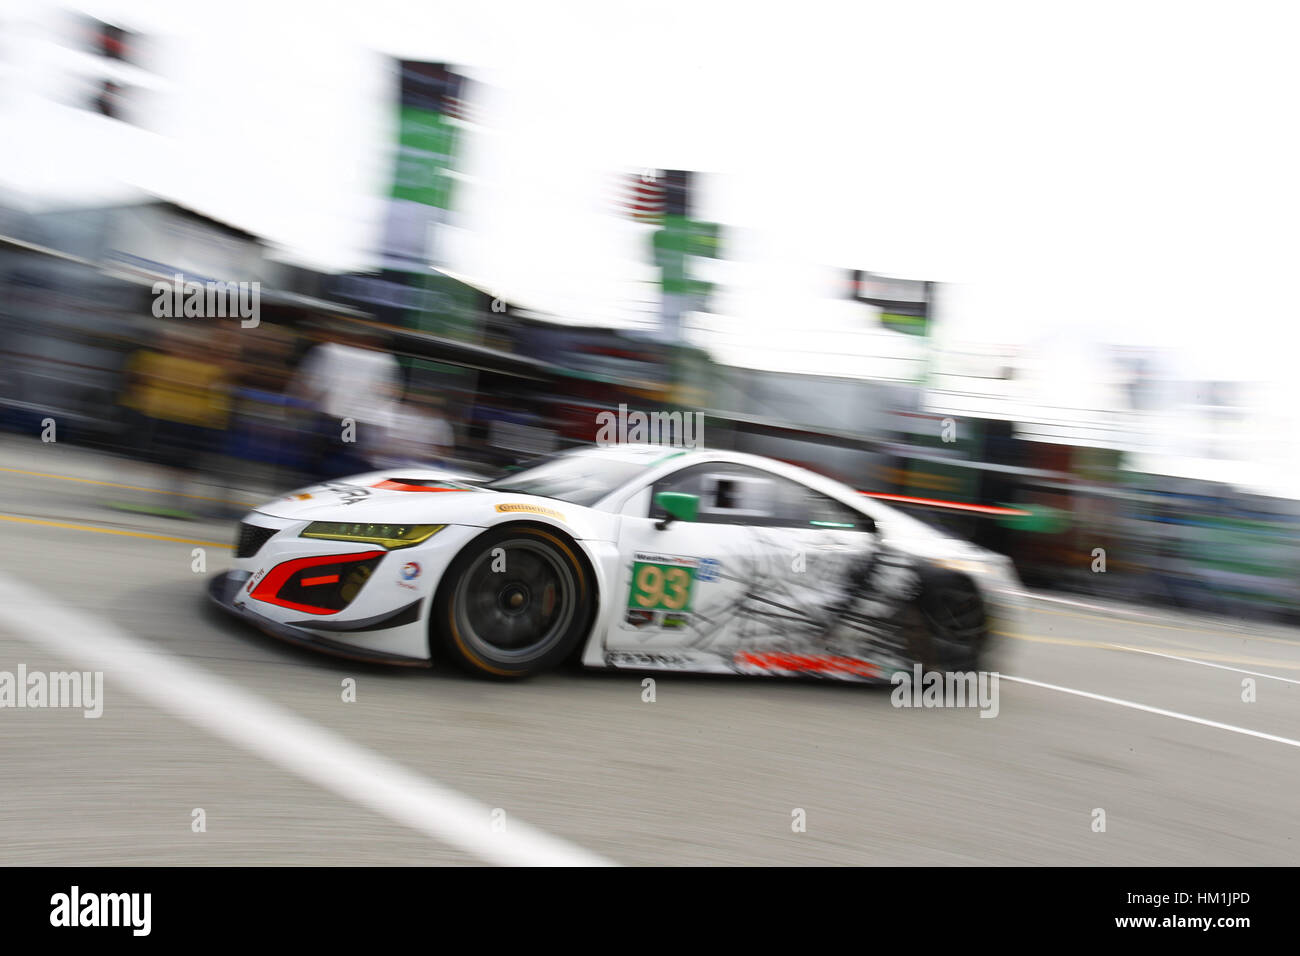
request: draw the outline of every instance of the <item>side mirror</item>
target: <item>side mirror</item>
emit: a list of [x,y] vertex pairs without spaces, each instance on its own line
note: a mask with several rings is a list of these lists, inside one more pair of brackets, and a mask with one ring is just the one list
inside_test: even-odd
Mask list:
[[691,494],[672,492],[660,492],[654,495],[654,503],[666,513],[666,517],[656,523],[656,527],[660,530],[664,530],[675,520],[691,522],[695,521],[698,515],[699,497]]

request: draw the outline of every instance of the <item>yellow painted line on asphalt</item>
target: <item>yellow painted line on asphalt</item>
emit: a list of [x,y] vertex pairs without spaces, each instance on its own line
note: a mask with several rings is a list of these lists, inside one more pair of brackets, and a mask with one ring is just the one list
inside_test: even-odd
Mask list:
[[[1112,642],[1098,641],[1086,639],[1076,639],[1017,634],[1008,632],[994,631],[1000,635],[1030,642],[1039,643],[1110,650],[1121,646]],[[1176,649],[1199,652],[1203,649],[1195,645],[1179,641],[1172,641]]]
[[94,526],[0,514],[0,521],[4,521],[87,532],[109,534],[169,542],[223,548],[231,547],[230,542],[217,542],[132,531]]
[[79,477],[52,473],[46,473],[8,467],[0,467],[0,471],[32,477],[54,479],[121,489],[168,495],[252,508],[254,504],[247,502],[199,495],[182,492]]
[[999,636],[1036,643],[1103,649],[1108,649],[1107,645],[1101,642],[1078,639],[1061,638],[1019,634],[995,629],[993,633]]
[[[1027,642],[1146,654],[1157,654],[1163,656],[1177,657],[1176,652],[1184,648],[1171,648],[1155,647],[1146,649],[1120,644],[1082,639],[1059,638],[1020,634],[1003,631],[993,631],[997,635]],[[1287,662],[1274,659],[1251,657],[1213,652],[1193,648],[1197,657],[1218,662],[1244,664],[1255,666],[1267,666],[1290,670],[1300,670],[1300,662]]]

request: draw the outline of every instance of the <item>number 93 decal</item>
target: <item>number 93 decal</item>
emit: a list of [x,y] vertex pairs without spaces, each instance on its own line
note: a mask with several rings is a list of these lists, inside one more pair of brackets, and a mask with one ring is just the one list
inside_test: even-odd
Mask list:
[[636,561],[633,566],[627,607],[651,610],[658,609],[689,612],[696,569],[693,565],[670,564]]

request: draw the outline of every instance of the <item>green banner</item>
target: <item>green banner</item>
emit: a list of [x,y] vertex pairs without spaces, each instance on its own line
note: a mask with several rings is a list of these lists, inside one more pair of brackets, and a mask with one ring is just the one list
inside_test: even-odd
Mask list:
[[713,287],[711,283],[690,278],[688,260],[692,257],[721,259],[720,224],[693,220],[681,215],[665,215],[663,227],[654,233],[653,240],[655,262],[662,270],[662,288],[665,293],[702,296],[708,295]]
[[401,106],[399,116],[399,143],[392,197],[444,209],[450,208],[453,179],[449,174],[457,146],[459,131],[443,114],[422,108]]

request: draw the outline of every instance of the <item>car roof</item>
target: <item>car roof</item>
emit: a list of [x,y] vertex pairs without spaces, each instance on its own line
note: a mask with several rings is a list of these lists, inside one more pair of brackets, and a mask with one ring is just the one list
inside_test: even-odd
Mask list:
[[584,446],[569,450],[566,454],[585,457],[595,457],[614,462],[643,464],[649,466],[670,458],[693,453],[696,449],[654,444],[638,443],[623,443],[603,446],[596,445]]
[[818,491],[860,508],[864,504],[856,490],[840,482],[798,466],[755,454],[703,447],[688,448],[662,445],[625,443],[605,446],[589,446],[575,450],[571,454],[594,457],[609,461],[644,464],[646,470],[608,495],[606,499],[618,496],[630,486],[652,481],[683,468],[702,463],[719,462],[749,466],[796,481]]
[[652,467],[669,462],[673,463],[671,470],[702,462],[719,461],[749,465],[769,470],[785,472],[797,472],[801,478],[805,476],[821,477],[806,469],[784,463],[778,460],[754,454],[723,449],[646,444],[623,443],[605,446],[588,446],[574,450],[571,454],[595,457],[610,461],[641,464]]
[[870,517],[892,533],[900,536],[956,540],[949,535],[844,483],[796,465],[759,455],[722,449],[692,448],[647,444],[622,444],[606,446],[586,446],[568,453],[593,456],[612,461],[645,463],[647,467],[634,478],[625,482],[592,506],[599,509],[622,505],[638,489],[680,469],[702,463],[716,462],[746,465],[790,479],[837,500]]

